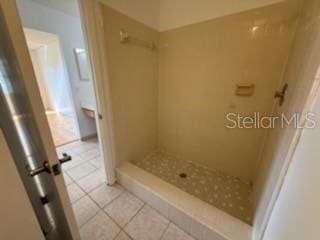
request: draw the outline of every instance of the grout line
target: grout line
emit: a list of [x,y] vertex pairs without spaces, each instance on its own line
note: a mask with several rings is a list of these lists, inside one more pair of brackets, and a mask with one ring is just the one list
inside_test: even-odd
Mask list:
[[[115,240],[123,231],[131,240],[132,238],[129,233],[124,230],[127,226],[142,210],[144,208],[147,206],[154,210],[156,212],[167,220],[168,220],[168,223],[166,227],[162,233],[160,239],[161,240],[172,222],[166,217],[162,215],[159,211],[148,204],[143,200],[128,190],[118,183],[117,183],[122,189],[120,194],[113,199],[103,207],[99,207],[101,206],[91,197],[90,193],[107,183],[106,182],[106,181],[103,182],[89,191],[88,192],[84,189],[81,186],[78,182],[79,181],[83,179],[96,172],[101,170],[101,168],[98,168],[90,162],[92,160],[98,157],[100,156],[98,156],[85,160],[77,165],[67,170],[63,171],[65,173],[70,177],[73,182],[71,184],[75,183],[79,188],[83,191],[84,195],[74,202],[72,204],[70,200],[70,203],[72,206],[82,199],[87,196],[98,208],[98,210],[95,214],[82,224],[79,226],[77,225],[79,230],[99,214],[100,210],[101,211],[108,216],[113,223],[119,228],[119,233],[115,236]],[[138,199],[143,203],[142,205],[136,212],[127,222],[123,227],[119,225],[113,217],[108,214],[105,210],[106,207],[110,205],[117,200],[124,194],[127,193],[131,194]],[[72,178],[68,172],[68,170],[78,167],[84,164],[84,163],[88,163],[93,166],[95,170],[76,180]],[[77,155],[82,158],[81,154],[77,153],[74,154]],[[93,149],[91,149],[86,150],[89,151]]]
[[96,186],[93,188],[88,192],[85,190],[84,191],[88,194],[90,195],[91,193],[100,187],[104,184],[108,186],[106,182],[106,180],[104,180],[104,181],[97,186]]
[[91,165],[95,168],[98,169],[96,166],[91,163],[92,160],[97,158],[101,156],[102,155],[98,155],[92,158],[87,159],[83,158],[84,157],[79,154],[74,154],[72,155],[77,155],[78,158],[79,156],[82,160],[79,163],[79,164],[69,168],[64,171],[69,171],[75,168],[80,166],[81,165],[85,163],[89,163]]
[[95,214],[82,224],[83,225],[78,226],[79,232],[81,228],[88,223],[95,217],[97,216],[100,211],[98,210]]
[[[121,225],[116,222],[106,211],[105,212],[103,208],[102,210],[112,221],[120,230],[119,235],[121,231],[125,231],[124,230],[121,226]],[[117,237],[116,235],[115,239]]]
[[85,193],[89,194],[95,190],[99,187],[103,185],[104,184],[106,184],[106,181],[104,181],[98,184],[98,186],[96,186],[89,191],[86,190],[77,182],[85,178],[86,177],[87,177],[92,174],[100,170],[95,170],[95,171],[84,177],[79,179],[80,180],[75,181],[79,186]]
[[[86,192],[85,195],[84,195],[74,202],[72,203],[70,200],[70,204],[73,205],[86,196],[87,196]],[[69,194],[69,193],[68,192],[68,194]]]
[[121,233],[122,231],[129,239],[130,240],[134,240],[129,234],[122,229],[120,229],[120,231],[113,239],[113,240],[117,239],[117,238]]
[[162,240],[169,227],[171,223],[170,219],[166,227],[161,235],[161,236],[159,240]]
[[119,233],[117,233],[115,237],[112,239],[114,240],[121,234],[122,230],[120,229]]
[[[90,221],[93,218],[101,211],[108,216],[111,220],[120,230],[118,234],[120,234],[121,231],[125,231],[124,230],[113,218],[114,217],[112,217],[104,210],[107,206],[120,197],[124,192],[124,189],[119,195],[104,207],[100,207],[100,206],[87,192],[86,194],[90,199],[91,200],[98,206],[99,210],[98,212],[82,225],[78,228],[80,228]],[[118,236],[117,234],[115,238]]]
[[124,194],[125,191],[123,189],[120,194],[115,198],[108,203],[103,209],[103,210],[108,206],[113,203],[113,202],[119,198],[120,198],[120,196]]
[[134,237],[131,237],[131,236],[125,229],[132,220],[138,215],[147,204],[144,202],[144,203],[140,209],[130,218],[128,222],[124,225],[123,230],[126,234],[132,238]]
[[138,208],[138,210],[128,221],[124,226],[123,228],[124,230],[127,226],[138,214],[146,205],[146,204],[144,201],[143,204],[140,208],[139,210]]
[[73,169],[77,168],[75,167],[80,167],[81,165],[88,164],[92,166],[93,168],[94,166],[94,170],[92,171],[91,171],[85,175],[81,177],[78,179],[74,179],[69,172],[68,175],[75,181],[77,181],[89,175],[99,169],[96,168],[96,167],[89,163],[85,162],[84,162],[80,164],[79,165],[74,167],[75,168],[71,168],[67,170],[64,170],[68,172],[71,171]]

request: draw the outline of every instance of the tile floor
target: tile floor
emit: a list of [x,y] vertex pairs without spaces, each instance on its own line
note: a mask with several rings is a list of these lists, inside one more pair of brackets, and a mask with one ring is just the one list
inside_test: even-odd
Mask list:
[[103,171],[103,165],[100,157],[98,144],[96,140],[92,140],[84,142],[74,142],[57,148],[58,156],[65,152],[73,156],[73,160],[63,166],[64,176],[78,226],[83,240],[166,240],[194,240],[194,239],[141,200],[116,183],[114,186],[108,186],[105,182],[105,177]]
[[47,120],[48,118],[49,125],[54,142],[55,146],[60,146],[67,143],[77,140],[76,129],[73,117],[55,112],[46,112]]
[[[137,166],[153,174],[170,183],[212,205],[249,224],[251,224],[251,205],[252,185],[248,182],[242,181],[241,179],[228,175],[222,172],[216,171],[202,167],[163,152],[157,152],[139,161],[133,162]],[[181,174],[185,174],[185,176],[181,176]]]

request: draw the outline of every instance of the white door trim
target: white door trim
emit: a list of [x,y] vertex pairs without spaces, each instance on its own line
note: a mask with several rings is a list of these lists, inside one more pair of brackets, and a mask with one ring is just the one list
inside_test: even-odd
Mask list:
[[104,35],[102,18],[99,0],[78,0],[85,41],[88,51],[90,61],[96,100],[96,109],[97,129],[101,148],[101,152],[104,160],[105,170],[107,178],[107,183],[111,185],[115,183],[116,178],[115,173],[116,162],[115,157],[114,139],[112,118],[111,101],[110,91],[108,77],[107,64],[105,56],[105,52]]

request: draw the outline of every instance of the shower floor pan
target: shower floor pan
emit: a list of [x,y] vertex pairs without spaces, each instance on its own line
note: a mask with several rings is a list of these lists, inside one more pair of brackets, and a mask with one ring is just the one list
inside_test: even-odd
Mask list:
[[117,170],[117,181],[127,189],[142,199],[191,235],[200,240],[249,240],[252,236],[252,227],[249,225],[251,213],[250,208],[250,201],[251,187],[249,183],[244,182],[239,179],[223,174],[217,171],[211,171],[188,162],[162,153],[156,153],[140,161],[123,163]]
[[208,203],[249,224],[251,224],[251,203],[250,198],[252,194],[252,187],[250,183],[243,181],[238,178],[230,176],[221,172],[208,169],[170,155],[160,152],[159,153],[155,153],[140,161],[132,162],[137,166],[147,171],[172,184],[184,191]]

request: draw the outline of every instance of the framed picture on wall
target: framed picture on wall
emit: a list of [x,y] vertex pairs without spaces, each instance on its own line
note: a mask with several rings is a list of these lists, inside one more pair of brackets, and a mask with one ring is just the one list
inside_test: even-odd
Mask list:
[[75,48],[74,50],[76,58],[76,60],[79,76],[81,81],[89,81],[90,79],[88,60],[87,57],[86,50],[81,48]]

